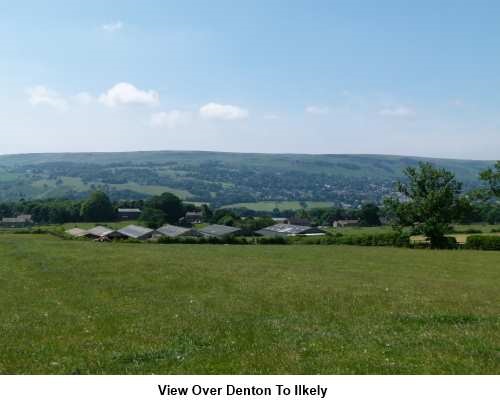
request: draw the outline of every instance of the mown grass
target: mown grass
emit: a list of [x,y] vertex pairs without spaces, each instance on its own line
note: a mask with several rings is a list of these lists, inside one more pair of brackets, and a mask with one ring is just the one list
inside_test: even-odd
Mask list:
[[357,373],[416,373],[496,374],[500,371],[500,253],[476,251],[440,251],[342,246],[238,246],[130,244],[65,241],[44,235],[2,235],[0,239],[0,373],[50,373],[59,374],[82,373],[253,373]]

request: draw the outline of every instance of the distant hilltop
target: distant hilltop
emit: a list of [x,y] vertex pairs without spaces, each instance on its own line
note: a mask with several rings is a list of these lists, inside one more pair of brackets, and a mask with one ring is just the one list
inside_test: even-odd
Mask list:
[[245,153],[190,151],[141,151],[137,152],[68,153],[53,153],[0,155],[0,200],[16,200],[22,198],[82,198],[95,188],[105,189],[113,199],[135,199],[170,191],[189,201],[210,203],[219,206],[234,204],[241,205],[265,202],[267,207],[284,202],[322,202],[328,204],[340,204],[355,205],[363,201],[379,201],[392,192],[395,181],[401,178],[404,169],[421,161],[429,162],[454,172],[466,188],[478,185],[478,173],[494,163],[487,161],[431,158],[406,156],[327,154],[322,155]]

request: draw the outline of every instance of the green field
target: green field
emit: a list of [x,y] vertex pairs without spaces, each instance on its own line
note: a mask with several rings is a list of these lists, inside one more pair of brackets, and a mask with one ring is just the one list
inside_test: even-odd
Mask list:
[[[282,211],[285,210],[297,210],[302,208],[302,207],[299,201],[263,201],[261,202],[252,202],[242,203],[227,205],[221,208],[246,208],[257,211],[271,211],[276,208]],[[306,203],[308,209],[313,208],[322,208],[331,207],[335,204],[331,202],[313,201],[307,201]]]
[[500,253],[476,251],[440,251],[342,246],[255,246],[127,244],[61,240],[50,236],[0,234],[0,348],[0,373],[108,374],[191,373],[274,373],[407,373],[500,374]]

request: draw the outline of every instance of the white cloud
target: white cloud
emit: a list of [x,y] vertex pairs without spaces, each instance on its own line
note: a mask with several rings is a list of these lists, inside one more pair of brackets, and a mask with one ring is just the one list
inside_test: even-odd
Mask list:
[[121,104],[134,104],[155,105],[159,103],[159,96],[158,92],[151,90],[145,91],[138,89],[131,84],[123,82],[115,85],[99,97],[99,102],[109,107],[114,107]]
[[62,111],[68,109],[68,103],[65,98],[55,91],[49,88],[42,85],[40,85],[27,89],[27,93],[29,97],[29,103],[35,106],[45,104]]
[[103,24],[101,27],[101,29],[107,32],[113,32],[121,30],[123,27],[123,23],[120,21],[115,21],[117,22],[112,22],[107,24]]
[[73,97],[76,102],[80,104],[85,105],[91,104],[94,100],[94,98],[90,93],[86,92],[80,92]]
[[199,111],[201,117],[208,119],[235,120],[248,118],[249,114],[248,110],[242,108],[237,106],[229,105],[224,105],[211,102],[201,107]]
[[153,113],[150,119],[150,125],[153,127],[163,128],[164,127],[171,129],[178,127],[178,126],[187,124],[191,119],[192,115],[191,112],[176,110],[175,109],[170,111]]
[[329,113],[329,108],[325,106],[320,106],[310,105],[312,106],[307,106],[305,110],[307,112],[306,113],[314,115],[325,115]]
[[398,117],[408,117],[413,116],[416,114],[414,110],[408,107],[404,106],[395,106],[397,107],[387,108],[383,109],[379,111],[379,114],[383,116]]

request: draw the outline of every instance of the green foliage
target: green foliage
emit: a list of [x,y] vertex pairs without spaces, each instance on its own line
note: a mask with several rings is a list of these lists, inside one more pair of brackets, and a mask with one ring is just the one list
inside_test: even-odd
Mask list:
[[465,244],[465,248],[469,249],[486,250],[500,250],[500,236],[492,235],[473,235],[468,237]]
[[146,207],[163,212],[165,221],[169,223],[174,224],[184,215],[185,209],[183,205],[181,200],[175,195],[171,193],[164,193],[159,196],[154,196],[149,199],[145,204]]
[[485,181],[488,185],[489,191],[493,196],[500,197],[500,161],[497,161],[494,168],[489,168],[480,173],[480,177],[482,181]]
[[419,163],[418,168],[410,167],[406,169],[407,183],[398,183],[398,190],[405,200],[394,198],[386,200],[386,206],[393,213],[397,220],[396,225],[401,226],[409,226],[413,228],[414,233],[424,234],[430,241],[432,248],[447,248],[450,244],[444,235],[450,231],[452,222],[461,218],[468,205],[467,201],[461,195],[462,184],[455,179],[454,174],[444,169],[437,168],[428,163]]
[[147,227],[156,229],[160,227],[167,222],[165,213],[161,210],[155,208],[147,207],[143,209],[139,221],[143,223]]
[[379,207],[372,203],[364,204],[361,209],[359,214],[360,224],[363,226],[380,226],[381,224],[379,215],[380,211]]
[[114,220],[116,216],[115,210],[108,196],[104,192],[100,191],[96,191],[91,194],[87,200],[82,203],[81,210],[81,216],[83,220],[88,221],[107,221]]
[[256,239],[257,244],[266,245],[285,245],[289,243],[289,241],[287,238],[279,236],[275,236],[271,237],[261,237]]

